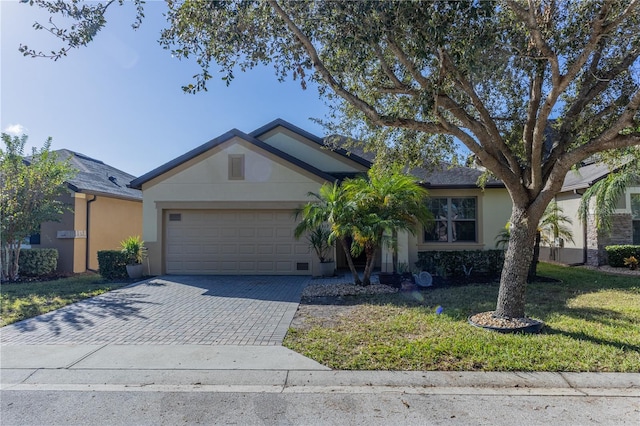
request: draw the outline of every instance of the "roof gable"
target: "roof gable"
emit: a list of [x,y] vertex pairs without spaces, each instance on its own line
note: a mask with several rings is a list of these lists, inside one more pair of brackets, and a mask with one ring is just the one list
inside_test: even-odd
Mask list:
[[141,176],[131,182],[131,187],[141,189],[143,184],[148,182],[205,153],[215,148],[236,137],[240,138],[251,145],[255,146],[272,154],[291,164],[301,168],[327,181],[334,181],[335,177],[316,168],[311,165],[306,163],[243,132],[237,129],[233,129],[216,138],[209,141]]
[[[325,160],[322,169],[331,173],[335,172],[339,173],[361,171],[370,167],[372,162],[367,159],[352,153],[340,147],[331,146],[325,143],[324,139],[310,133],[282,119],[277,119],[257,129],[250,133],[250,135],[265,142],[275,146],[277,148],[282,149],[286,146],[288,141],[273,137],[278,133],[283,134],[285,139],[289,136],[289,140],[297,138],[299,142],[303,139],[309,142],[306,152],[298,150],[296,155],[308,162],[319,162],[318,153],[322,153],[324,157],[330,157],[334,158],[334,162]],[[318,167],[320,164],[314,164]],[[342,165],[336,167],[336,164]]]

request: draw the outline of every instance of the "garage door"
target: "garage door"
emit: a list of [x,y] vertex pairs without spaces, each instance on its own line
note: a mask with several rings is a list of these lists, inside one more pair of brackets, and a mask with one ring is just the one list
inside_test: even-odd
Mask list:
[[184,210],[180,211],[167,211],[165,217],[165,250],[166,274],[253,274],[286,275],[292,274],[307,275],[311,273],[311,257],[307,241],[303,238],[297,241],[294,237],[295,222],[291,211],[279,210]]

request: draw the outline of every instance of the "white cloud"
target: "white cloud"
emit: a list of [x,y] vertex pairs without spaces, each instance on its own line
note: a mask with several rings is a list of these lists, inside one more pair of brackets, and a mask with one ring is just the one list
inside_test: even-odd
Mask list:
[[26,129],[20,124],[11,124],[4,129],[4,132],[15,136],[20,136],[25,133],[26,133]]

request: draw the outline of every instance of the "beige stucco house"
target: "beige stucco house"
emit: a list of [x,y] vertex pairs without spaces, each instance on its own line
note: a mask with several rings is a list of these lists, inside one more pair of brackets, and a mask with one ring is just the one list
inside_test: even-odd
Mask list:
[[[151,274],[317,274],[318,265],[304,238],[294,239],[295,218],[294,209],[309,201],[308,193],[317,191],[322,184],[366,172],[372,163],[363,156],[340,149],[329,149],[322,139],[282,120],[276,120],[248,134],[234,129],[200,146],[132,181],[130,187],[143,190],[143,237],[149,250]],[[399,261],[414,264],[420,250],[494,249],[494,238],[510,217],[511,201],[502,184],[493,181],[482,191],[474,184],[481,172],[471,168],[457,167],[429,172],[422,170],[415,171],[430,191],[432,208],[438,216],[437,231],[418,230],[416,236],[401,234]],[[378,260],[378,267],[390,269],[391,255],[383,251]],[[346,266],[344,255],[338,248],[335,255],[338,268]]]
[[97,252],[101,250],[112,250],[120,248],[120,241],[129,236],[142,234],[142,192],[127,186],[135,177],[97,160],[73,151],[63,149],[56,152],[61,162],[68,159],[77,172],[75,177],[66,182],[67,191],[61,200],[70,207],[63,215],[59,222],[46,222],[41,224],[40,233],[31,237],[30,245],[34,248],[56,248],[59,255],[58,272],[80,273],[89,270],[98,270]]
[[586,190],[597,182],[607,177],[610,172],[609,167],[604,163],[586,162],[567,174],[561,190],[555,197],[557,204],[572,221],[570,227],[574,241],[559,241],[560,248],[541,247],[541,260],[549,259],[566,264],[587,264],[597,266],[607,263],[605,247],[609,245],[624,244],[633,244],[640,245],[640,184],[629,186],[622,197],[618,200],[615,211],[611,219],[612,229],[608,232],[600,231],[596,229],[592,203],[590,214],[587,219],[587,223],[583,223],[578,216],[578,212],[582,196]]

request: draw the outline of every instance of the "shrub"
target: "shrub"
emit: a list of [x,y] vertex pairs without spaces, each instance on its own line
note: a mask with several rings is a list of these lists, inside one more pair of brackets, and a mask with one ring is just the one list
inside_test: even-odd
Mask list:
[[128,258],[126,253],[118,250],[104,250],[102,251],[98,251],[98,255],[99,271],[100,275],[106,279],[118,279],[127,278],[128,276],[126,268]]
[[611,246],[606,246],[605,250],[607,254],[608,264],[613,267],[624,267],[624,259],[631,257],[640,258],[640,245],[613,245]]
[[504,260],[504,250],[464,250],[462,251],[437,251],[419,252],[416,266],[421,269],[436,275],[458,277],[475,273],[484,273],[492,275],[497,275],[503,266]]
[[58,253],[57,249],[49,248],[33,248],[31,249],[21,249],[18,261],[19,267],[19,274],[26,276],[44,276],[49,275],[55,272],[57,268]]

